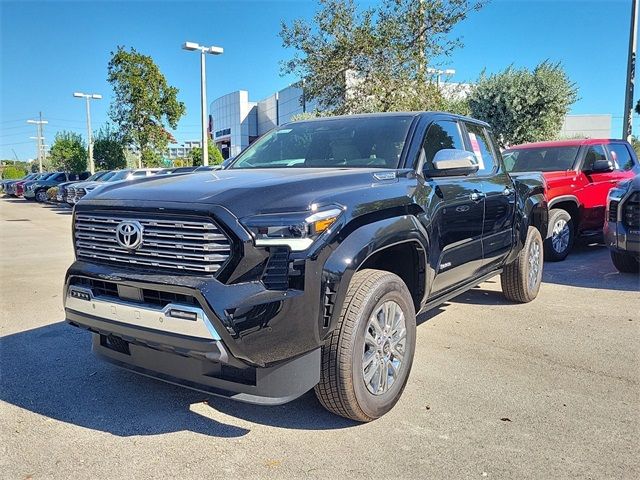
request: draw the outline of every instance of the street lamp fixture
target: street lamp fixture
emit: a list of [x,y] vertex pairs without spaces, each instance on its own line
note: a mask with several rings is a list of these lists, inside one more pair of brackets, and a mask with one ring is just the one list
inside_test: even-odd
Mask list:
[[224,48],[216,46],[203,46],[194,42],[184,42],[182,46],[183,49],[189,51],[200,51],[201,55],[201,96],[202,138],[202,145],[203,165],[208,166],[208,138],[207,127],[208,123],[207,118],[206,89],[206,79],[205,56],[206,54],[219,55],[224,54]]
[[442,74],[450,77],[456,74],[456,70],[454,69],[445,69],[445,70],[433,68],[427,68],[427,73],[431,75],[436,75],[436,83],[438,87],[440,87]]
[[91,125],[90,104],[90,100],[95,99],[95,100],[102,99],[102,94],[87,94],[80,92],[74,92],[72,97],[80,98],[84,98],[86,102],[87,132],[88,140],[89,168],[92,175],[95,173],[95,169],[93,155],[93,145]]

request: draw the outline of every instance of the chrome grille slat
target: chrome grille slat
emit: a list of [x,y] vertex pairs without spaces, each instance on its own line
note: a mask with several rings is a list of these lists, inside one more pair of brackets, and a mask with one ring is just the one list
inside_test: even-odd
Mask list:
[[[156,268],[162,270],[169,270],[213,274],[223,266],[231,255],[231,245],[228,238],[213,221],[207,219],[197,220],[187,220],[168,218],[154,218],[143,215],[139,217],[132,215],[97,213],[81,213],[76,213],[74,239],[78,258],[101,262],[125,264]],[[123,220],[135,220],[143,226],[143,241],[139,248],[130,251],[118,243],[116,236],[117,225]]]

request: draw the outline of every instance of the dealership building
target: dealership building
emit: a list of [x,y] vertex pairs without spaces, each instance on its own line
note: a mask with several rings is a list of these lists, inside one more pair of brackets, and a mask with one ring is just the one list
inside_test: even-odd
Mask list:
[[210,133],[211,137],[222,153],[224,158],[234,157],[261,135],[279,125],[289,122],[294,115],[315,110],[315,105],[305,101],[303,90],[299,86],[293,85],[272,94],[259,101],[250,101],[248,91],[241,90],[230,93],[216,99],[210,104]]
[[[224,158],[235,157],[256,139],[273,128],[291,121],[294,115],[316,110],[316,103],[306,101],[302,87],[298,85],[292,85],[258,101],[251,101],[247,90],[239,90],[215,99],[210,105],[210,136],[221,151]],[[567,115],[564,120],[560,134],[560,138],[610,138],[612,117],[608,114],[602,115]],[[446,90],[452,97],[466,96],[471,88],[468,84],[452,84],[450,92]]]

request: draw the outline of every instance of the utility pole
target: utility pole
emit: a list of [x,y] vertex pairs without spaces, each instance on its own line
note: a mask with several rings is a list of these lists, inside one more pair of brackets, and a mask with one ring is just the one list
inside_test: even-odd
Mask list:
[[638,30],[637,26],[638,22],[638,16],[639,0],[631,0],[631,16],[630,27],[629,46],[627,64],[627,71],[625,97],[624,117],[623,126],[622,138],[631,142],[633,115],[633,102],[635,77],[636,55]]
[[203,46],[193,42],[185,42],[182,47],[184,50],[193,51],[200,51],[201,55],[201,109],[202,145],[203,165],[208,166],[208,127],[206,96],[206,71],[205,56],[206,54],[219,55],[223,53],[224,51],[222,47],[212,46]]
[[27,123],[31,124],[35,124],[37,129],[37,137],[30,137],[36,140],[37,151],[37,155],[39,166],[39,172],[42,173],[43,169],[42,165],[43,161],[43,142],[44,138],[43,133],[43,126],[49,122],[42,119],[42,111],[39,114],[39,120],[27,120]]
[[95,172],[93,153],[93,143],[91,125],[90,100],[95,99],[102,99],[102,95],[98,94],[85,94],[81,92],[74,92],[73,96],[77,98],[84,98],[86,101],[86,109],[87,131],[88,148],[89,164],[89,169],[92,176]]

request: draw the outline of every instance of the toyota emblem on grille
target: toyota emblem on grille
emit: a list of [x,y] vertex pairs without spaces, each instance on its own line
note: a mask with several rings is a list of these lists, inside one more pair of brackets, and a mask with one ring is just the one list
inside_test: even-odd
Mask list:
[[131,250],[138,248],[141,244],[143,239],[143,227],[138,221],[123,221],[116,227],[116,239],[121,246]]

